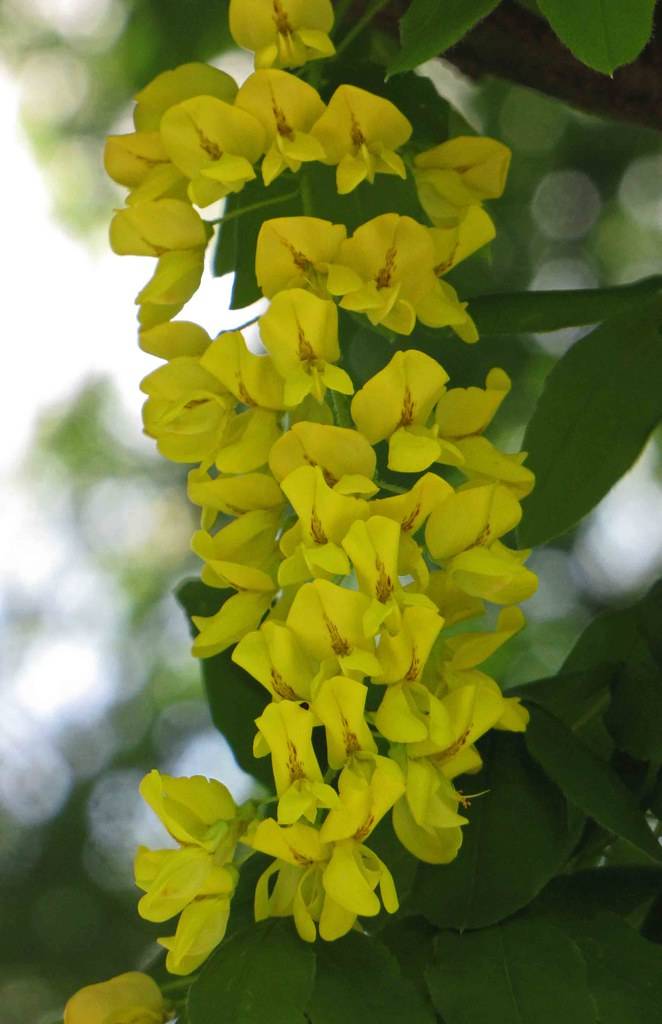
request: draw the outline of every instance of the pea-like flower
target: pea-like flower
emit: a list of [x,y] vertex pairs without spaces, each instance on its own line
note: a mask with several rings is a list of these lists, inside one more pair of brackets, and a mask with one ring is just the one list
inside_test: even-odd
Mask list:
[[312,703],[312,711],[325,727],[327,746],[328,765],[335,769],[344,767],[348,761],[360,752],[377,754],[377,747],[365,717],[365,705],[369,689],[362,683],[346,676],[335,676],[325,680],[319,685]]
[[421,203],[434,224],[453,227],[466,216],[473,205],[501,196],[504,189],[511,156],[510,150],[501,142],[485,137],[460,136],[443,143],[418,155],[414,160],[417,186]]
[[188,191],[191,201],[203,207],[231,193],[240,191],[247,182],[255,178],[254,165],[264,152],[266,140],[265,131],[261,123],[244,109],[211,96],[198,96],[170,107],[162,117],[160,131],[164,147],[174,165],[190,180]]
[[328,221],[313,217],[289,217],[271,219],[264,222],[260,229],[257,242],[255,265],[257,281],[265,297],[272,298],[276,293],[287,289],[304,288],[314,292],[324,298],[328,298],[326,283],[330,265],[336,258],[340,245],[346,237],[345,225],[335,225]]
[[259,323],[262,340],[284,382],[285,404],[289,407],[298,406],[309,393],[319,402],[323,401],[327,388],[345,394],[352,394],[354,390],[352,380],[346,371],[335,365],[341,356],[338,340],[338,316],[335,302],[322,299],[307,291],[298,288],[280,292],[274,296],[268,310],[261,318]]
[[338,797],[334,789],[324,782],[317,758],[312,745],[312,731],[316,721],[311,711],[292,701],[285,700],[269,704],[256,722],[258,732],[254,745],[255,756],[271,755],[272,768],[278,797],[278,821],[282,824],[295,824],[302,816],[314,823],[318,807],[331,808],[337,803]]
[[328,485],[340,493],[370,495],[378,490],[373,481],[376,465],[376,457],[373,448],[362,434],[355,430],[316,422],[303,421],[295,423],[273,446],[269,456],[269,467],[277,480],[281,481],[295,469],[301,466],[319,466]]
[[64,1024],[133,1024],[161,1024],[171,1018],[171,1014],[157,983],[149,976],[139,972],[128,972],[103,982],[85,987],[74,994],[67,1003],[64,1012]]
[[261,123],[266,133],[266,151],[262,165],[262,174],[265,185],[270,185],[285,168],[298,173],[302,163],[323,160],[325,155],[321,142],[309,131],[325,109],[322,100],[314,88],[296,76],[276,69],[265,69],[257,71],[247,79],[240,89],[235,102],[238,107],[247,111]]
[[237,84],[231,76],[222,70],[201,62],[190,62],[159,74],[135,96],[134,123],[137,130],[141,132],[154,132],[159,130],[163,114],[171,107],[186,100],[200,96],[214,97],[229,103],[233,102],[237,93]]
[[243,637],[232,652],[232,659],[266,688],[274,701],[287,700],[310,700],[312,685],[318,669],[318,664],[306,654],[296,636],[287,626],[274,620],[266,620],[259,628]]
[[113,251],[119,255],[160,256],[168,252],[205,248],[211,231],[197,213],[188,203],[174,199],[161,199],[157,201],[143,202],[116,212],[110,226],[110,241]]
[[431,864],[446,864],[455,859],[462,843],[462,826],[467,824],[467,819],[458,813],[460,798],[452,784],[432,761],[425,759],[407,759],[404,764],[406,777],[406,793],[394,807],[392,818],[394,830],[402,845],[418,859]]
[[231,34],[238,45],[255,53],[255,67],[260,68],[301,66],[307,61],[332,56],[335,50],[329,36],[334,20],[333,8],[330,0],[231,0],[229,13]]
[[363,620],[371,600],[362,593],[342,587],[328,581],[318,579],[313,582],[304,584],[297,592],[288,614],[287,622],[311,657],[329,668],[328,676],[332,674],[335,667],[339,667],[343,674],[359,673],[364,676],[379,672],[379,662],[376,658],[374,640],[364,635]]
[[365,180],[372,183],[378,172],[406,178],[406,170],[403,160],[396,151],[407,142],[412,132],[412,126],[406,117],[389,100],[352,85],[341,85],[336,89],[325,111],[314,126],[312,134],[322,144],[326,163],[337,166],[336,179],[338,193],[347,194]]
[[181,913],[175,934],[158,940],[168,951],[166,962],[168,970],[176,974],[187,974],[199,966],[224,936],[230,909],[230,902],[238,876],[232,860],[236,846],[253,812],[252,804],[238,809],[227,789],[219,782],[201,777],[175,778],[152,771],[142,780],[140,793],[179,845],[178,849],[151,850],[139,847],[135,864],[136,883],[146,892],[139,903],[139,913],[149,921],[162,922]]
[[328,276],[327,286],[330,293],[340,297],[340,306],[351,311],[365,313],[373,324],[381,324],[397,333],[412,334],[417,318],[429,327],[452,326],[466,340],[476,340],[465,308],[450,285],[435,276],[435,250],[430,230],[410,217],[388,212],[365,223],[340,245],[334,266]]
[[351,407],[352,417],[360,432],[373,444],[388,439],[389,443],[388,468],[406,472],[420,472],[436,460],[447,446],[438,436],[438,430],[428,424],[433,408],[443,392],[448,375],[437,361],[416,349],[396,353],[384,369],[373,376],[353,398]]

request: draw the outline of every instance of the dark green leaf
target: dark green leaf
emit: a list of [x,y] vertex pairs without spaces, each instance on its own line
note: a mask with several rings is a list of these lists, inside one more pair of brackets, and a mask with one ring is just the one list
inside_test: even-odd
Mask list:
[[444,52],[456,43],[479,21],[495,9],[500,0],[413,0],[400,23],[401,50],[388,68],[389,75],[413,69],[425,61]]
[[632,284],[598,289],[535,291],[482,295],[469,300],[471,312],[481,334],[488,335],[510,334],[531,332],[542,333],[575,326],[586,326],[599,323],[626,310],[636,310],[641,301],[658,293],[662,287],[662,276],[653,276]]
[[[227,650],[213,657],[201,660],[201,669],[212,718],[215,726],[227,740],[239,766],[272,789],[273,781],[269,759],[256,759],[252,753],[255,730],[254,721],[262,712],[268,701],[268,693],[247,673],[231,660],[231,652]],[[198,580],[188,580],[177,589],[177,597],[190,619],[193,614],[207,616],[215,613],[232,591],[215,589],[206,586]]]
[[651,589],[638,605],[638,622],[641,633],[649,648],[651,654],[662,670],[662,580],[659,580]]
[[643,761],[662,762],[662,671],[653,659],[643,637],[628,661],[616,675],[612,687],[612,701],[606,716],[606,724],[618,748]]
[[560,926],[570,928],[578,922],[585,924],[606,911],[626,917],[646,907],[658,896],[662,894],[662,870],[650,866],[629,866],[600,867],[554,878],[527,911],[527,915],[544,915]]
[[190,990],[187,1007],[189,1024],[304,1024],[306,1006],[312,990],[315,974],[315,956],[312,948],[297,937],[291,920],[254,924],[226,940],[208,963]]
[[579,60],[591,67],[606,74],[611,74],[617,67],[634,61],[650,37],[652,31],[655,0],[584,0],[580,3],[574,3],[567,0],[538,0],[538,5],[560,39]]
[[437,937],[435,962],[426,972],[428,986],[435,1006],[448,1024],[589,1024],[597,1020],[596,1008],[587,986],[585,965],[579,949],[561,930],[550,925],[531,921],[511,921],[495,927],[461,935],[445,932]]
[[569,800],[606,829],[620,836],[654,859],[662,861],[662,850],[648,827],[644,816],[631,793],[608,765],[600,760],[560,721],[541,708],[532,706],[531,719],[525,735],[528,749],[547,774],[566,795]]
[[422,917],[409,917],[393,919],[380,933],[380,939],[389,949],[397,959],[403,974],[413,982],[426,999],[429,999],[424,978],[424,970],[432,960],[433,952],[433,940],[439,932]]
[[661,308],[658,300],[647,304],[636,314],[623,314],[610,320],[574,345],[551,372],[526,433],[523,448],[529,452],[528,464],[536,475],[536,487],[526,503],[524,518],[519,531],[520,542],[526,547],[540,544],[568,530],[593,508],[636,459],[650,433],[662,415],[662,340],[660,332]]
[[311,1024],[387,1024],[434,1024],[435,1016],[414,984],[401,974],[397,960],[376,938],[351,933],[342,939],[319,945],[317,953],[317,972],[313,995],[308,1011]]
[[662,1024],[662,947],[646,940],[620,918],[610,914],[605,914],[593,922],[589,929],[582,929],[583,934],[577,941],[587,965],[589,986],[599,1011],[601,1024]]
[[482,748],[486,768],[470,780],[471,792],[488,791],[473,800],[467,814],[470,823],[464,827],[464,840],[459,856],[448,865],[419,867],[413,893],[407,909],[424,916],[438,927],[481,928],[503,919],[529,903],[564,863],[574,838],[574,828],[570,830],[567,804],[556,786],[552,785],[528,755],[520,736],[499,733],[492,735]]
[[626,662],[630,657],[639,640],[636,607],[630,607],[608,612],[597,617],[588,625],[575,644],[562,666],[562,672],[575,673],[587,671],[591,672],[600,666],[606,664],[617,666]]

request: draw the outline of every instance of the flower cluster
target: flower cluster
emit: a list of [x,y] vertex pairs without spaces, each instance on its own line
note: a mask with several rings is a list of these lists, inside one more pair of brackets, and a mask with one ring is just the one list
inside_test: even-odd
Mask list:
[[[238,808],[221,782],[147,775],[141,791],[179,845],[177,849],[137,852],[136,869],[141,915],[158,923],[180,915],[175,934],[162,940],[172,973],[194,971],[224,936],[240,862],[257,850],[273,859],[256,886],[255,917],[292,916],[302,939],[337,939],[363,919],[398,910],[398,898],[389,868],[370,847],[371,834],[388,814],[400,843],[418,860],[447,864],[459,851],[468,800],[454,780],[482,767],[476,741],[491,729],[524,730],[528,714],[481,666],[525,624],[517,604],[534,593],[537,578],[524,566],[529,552],[512,550],[503,540],[521,519],[521,502],[534,485],[522,453],[505,454],[483,435],[511,387],[505,371],[492,368],[482,386],[452,387],[443,365],[422,351],[393,343],[381,369],[357,389],[343,362],[342,326],[347,317],[363,317],[398,336],[413,334],[417,324],[451,328],[465,342],[477,341],[476,325],[444,275],[494,236],[494,225],[481,203],[502,194],[509,151],[491,138],[460,137],[413,156],[410,121],[388,100],[352,85],[340,85],[326,103],[308,82],[281,69],[332,54],[329,0],[232,0],[229,19],[236,42],[255,51],[257,69],[240,88],[221,70],[192,63],[161,75],[137,96],[134,133],[109,139],[105,163],[112,178],[130,188],[126,206],[113,219],[110,238],[115,251],[157,257],[156,273],[138,297],[141,347],[164,361],[143,381],[145,429],[165,457],[189,465],[188,495],[201,510],[201,524],[192,541],[207,586],[233,590],[215,615],[195,618],[194,654],[204,658],[231,649],[231,658],[263,686],[270,699],[256,723],[254,756],[271,758],[275,798]],[[270,306],[258,322],[262,351],[253,351],[239,330],[210,337],[199,325],[173,318],[198,286],[211,227],[198,211],[255,179],[259,161],[264,186],[315,161],[335,166],[338,195],[371,186],[377,175],[413,176],[428,223],[388,211],[348,233],[345,225],[308,215],[264,220],[255,251],[256,279]],[[500,608],[489,627],[482,618],[487,602]],[[393,473],[410,475],[406,487],[394,482]]]

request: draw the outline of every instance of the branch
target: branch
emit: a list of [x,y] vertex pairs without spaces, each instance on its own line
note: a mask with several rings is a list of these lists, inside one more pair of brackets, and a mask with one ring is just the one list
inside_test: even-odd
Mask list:
[[[576,60],[557,38],[546,22],[510,0],[505,1],[443,57],[474,79],[489,74],[534,89],[559,99],[588,113],[662,129],[662,7],[658,7],[656,18],[657,32],[637,61],[616,71],[612,78],[591,70]],[[397,34],[397,19],[406,7],[404,3],[394,0],[381,20],[385,28]]]

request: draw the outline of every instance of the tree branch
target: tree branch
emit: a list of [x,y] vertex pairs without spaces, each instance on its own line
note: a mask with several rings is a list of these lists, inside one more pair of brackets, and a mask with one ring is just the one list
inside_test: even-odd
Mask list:
[[[532,88],[559,99],[588,113],[641,124],[651,128],[662,129],[662,6],[657,8],[656,25],[658,31],[636,62],[617,70],[612,78],[591,70],[576,60],[557,38],[544,20],[510,0],[506,0],[443,57],[472,78],[492,75]],[[396,0],[387,10],[382,22],[389,31],[397,32],[397,19],[407,5]]]

